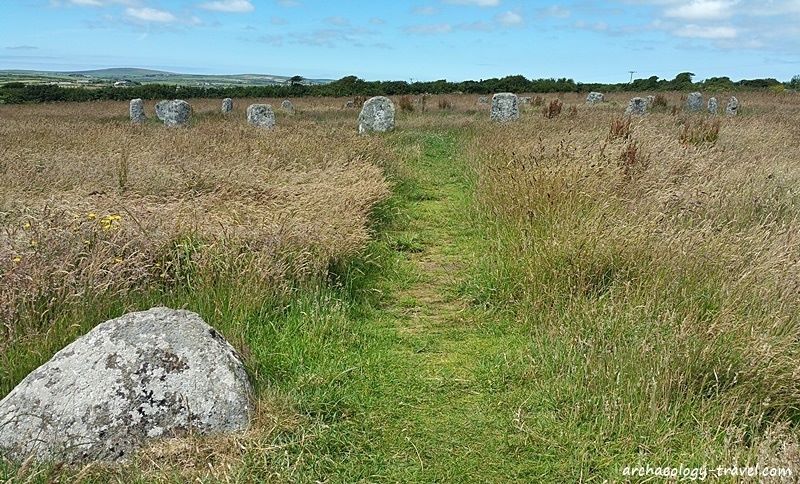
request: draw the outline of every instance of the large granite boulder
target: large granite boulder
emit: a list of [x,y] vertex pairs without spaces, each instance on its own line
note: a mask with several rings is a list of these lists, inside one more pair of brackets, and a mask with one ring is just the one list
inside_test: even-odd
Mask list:
[[129,110],[130,119],[132,123],[137,124],[141,124],[146,122],[146,117],[144,107],[144,103],[142,99],[134,99],[130,101]]
[[635,97],[630,100],[625,112],[625,114],[630,115],[644,115],[647,111],[648,103],[646,99],[641,97]]
[[389,98],[382,96],[377,96],[366,100],[358,118],[358,130],[359,134],[363,134],[371,132],[385,132],[392,131],[395,127],[395,107],[393,103]]
[[586,100],[586,104],[594,105],[595,104],[603,103],[604,101],[604,94],[603,94],[599,92],[590,92],[587,96]]
[[510,93],[497,93],[492,97],[491,120],[497,122],[509,122],[518,120],[520,115],[519,110],[519,101],[517,95]]
[[694,92],[687,95],[686,107],[688,111],[693,112],[698,112],[702,110],[704,106],[703,95],[699,92]]
[[248,107],[246,113],[247,117],[247,121],[250,125],[265,129],[271,129],[275,127],[276,121],[274,112],[270,104],[253,104]]
[[70,462],[93,460],[121,460],[152,438],[237,431],[248,428],[252,411],[251,388],[242,361],[235,351],[216,330],[209,326],[196,313],[159,307],[147,311],[131,313],[101,324],[57,353],[52,359],[31,373],[0,402],[0,454],[19,461],[32,457],[41,460],[64,460]]
[[225,114],[229,113],[233,111],[233,100],[230,98],[226,98],[222,100],[221,112]]

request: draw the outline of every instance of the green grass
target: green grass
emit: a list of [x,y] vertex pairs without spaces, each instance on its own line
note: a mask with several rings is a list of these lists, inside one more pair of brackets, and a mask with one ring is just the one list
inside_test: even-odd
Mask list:
[[[642,462],[657,465],[720,463],[726,454],[724,430],[711,431],[695,421],[726,411],[723,407],[686,389],[676,389],[666,408],[644,385],[639,347],[619,345],[625,341],[642,341],[642,333],[667,345],[673,332],[659,325],[642,325],[642,318],[653,315],[633,306],[620,309],[607,302],[642,269],[621,253],[552,254],[550,273],[581,274],[580,281],[552,281],[552,293],[519,286],[528,268],[513,259],[514,240],[525,235],[483,216],[474,201],[475,182],[460,152],[470,134],[467,130],[402,131],[388,137],[400,153],[422,153],[405,159],[403,168],[389,173],[395,187],[393,198],[378,206],[373,215],[374,240],[359,258],[332,266],[328,280],[301,286],[289,299],[277,298],[257,283],[220,278],[184,291],[139,295],[124,301],[100,301],[82,306],[54,327],[52,340],[21,345],[3,360],[0,396],[61,346],[96,323],[130,310],[159,304],[195,310],[243,350],[261,401],[288,420],[245,446],[240,462],[226,475],[231,481],[364,482],[562,482],[620,480],[622,467]],[[716,312],[719,304],[713,284],[680,280],[695,295],[698,311]],[[117,472],[128,482],[147,482],[133,468]],[[0,480],[11,478],[17,470],[0,466]],[[53,469],[44,468],[35,480],[46,481]]]

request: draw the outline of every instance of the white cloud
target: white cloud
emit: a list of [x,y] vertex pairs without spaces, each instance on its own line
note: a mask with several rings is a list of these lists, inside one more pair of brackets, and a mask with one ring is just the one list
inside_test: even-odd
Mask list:
[[524,22],[524,18],[519,13],[511,11],[507,11],[496,16],[495,19],[498,23],[504,26],[515,26],[520,25]]
[[495,7],[500,5],[501,0],[444,0],[445,3],[457,5],[468,5],[482,7]]
[[452,31],[453,29],[451,25],[446,23],[442,23],[438,24],[431,24],[411,26],[406,28],[406,32],[418,34],[435,34],[448,33]]
[[571,11],[568,9],[559,5],[551,5],[551,6],[537,10],[538,15],[542,17],[565,18],[569,17],[571,15]]
[[201,4],[200,7],[204,9],[208,10],[232,13],[245,13],[253,11],[255,8],[250,0],[216,0]]
[[680,37],[704,39],[722,40],[725,39],[733,39],[737,37],[737,31],[735,28],[727,26],[705,26],[690,24],[677,29],[673,33]]
[[132,19],[145,22],[164,23],[171,23],[177,21],[177,17],[170,12],[153,8],[146,7],[138,8],[130,7],[125,10],[126,16]]
[[350,21],[346,18],[341,16],[333,16],[325,18],[325,22],[332,25],[342,27],[350,25]]
[[[136,0],[67,0],[65,4],[77,6],[99,7],[103,7],[108,6],[114,4],[131,5],[132,6],[136,4]],[[61,1],[54,0],[50,2],[55,6],[59,6],[63,4]]]
[[733,14],[732,9],[738,2],[734,1],[712,0],[697,0],[675,6],[667,9],[663,14],[667,17],[689,20],[712,20],[722,18],[728,18]]
[[438,13],[438,8],[431,6],[421,6],[413,8],[412,13],[416,15],[429,16]]

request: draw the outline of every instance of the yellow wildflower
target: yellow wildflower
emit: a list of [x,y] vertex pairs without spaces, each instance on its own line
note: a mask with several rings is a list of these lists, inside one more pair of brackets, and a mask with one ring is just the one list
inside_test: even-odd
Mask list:
[[93,212],[89,212],[87,215],[87,219],[90,220],[94,220],[97,218],[97,214]]
[[31,228],[31,224],[28,222],[27,222],[23,224],[23,229],[29,229]]
[[116,264],[121,264],[123,261],[123,259],[118,257],[114,259]]
[[33,247],[37,247],[38,245],[38,241],[34,239],[33,238],[30,242],[30,246]]
[[22,258],[20,256],[16,256],[11,260],[15,263],[17,263],[21,262]]

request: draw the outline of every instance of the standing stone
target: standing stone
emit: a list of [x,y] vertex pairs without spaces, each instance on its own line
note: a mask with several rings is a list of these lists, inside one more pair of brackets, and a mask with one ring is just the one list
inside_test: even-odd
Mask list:
[[287,99],[282,102],[281,107],[283,110],[290,114],[294,114],[295,110],[293,104],[290,100]]
[[626,110],[624,114],[631,115],[642,115],[646,114],[648,105],[646,99],[639,97],[635,97],[630,100]]
[[509,122],[519,120],[519,104],[518,97],[512,93],[496,93],[492,99],[491,120],[497,122]]
[[261,128],[268,129],[273,129],[276,123],[275,115],[270,104],[253,104],[247,107],[247,122],[251,125]]
[[646,96],[646,102],[648,107],[654,106],[653,105],[655,101],[655,96],[653,95],[650,95]]
[[166,100],[162,100],[157,103],[155,107],[156,116],[161,122],[165,121],[165,114],[167,107],[171,101]]
[[146,119],[144,108],[144,104],[142,99],[134,99],[130,101],[129,111],[131,123],[140,124],[145,123]]
[[726,115],[729,116],[736,116],[738,113],[739,106],[739,102],[737,98],[732,96],[729,101],[726,108]]
[[708,101],[707,108],[708,112],[713,115],[716,115],[718,111],[718,102],[716,98],[715,97],[711,97]]
[[171,101],[168,101],[162,108],[163,121],[166,127],[178,127],[186,125],[189,121],[192,113],[192,108],[188,102],[181,100],[175,100]]
[[489,103],[489,98],[485,96],[481,96],[480,98],[479,96],[478,102],[479,104],[488,105]]
[[691,112],[697,112],[702,110],[704,105],[703,100],[703,95],[699,92],[693,92],[688,95],[686,105],[687,110]]
[[233,100],[230,98],[225,98],[222,102],[221,112],[224,113],[229,113],[233,111]]
[[241,359],[230,344],[195,313],[161,307],[128,314],[101,324],[57,353],[52,359],[32,372],[0,402],[0,454],[19,461],[32,457],[39,460],[61,460],[69,462],[96,460],[116,461],[125,458],[152,438],[237,431],[248,428],[252,410],[251,387]]
[[363,134],[371,132],[385,132],[392,131],[395,127],[395,106],[389,98],[382,96],[377,96],[366,100],[358,118],[358,130],[359,134]]
[[587,97],[586,100],[586,104],[594,105],[595,104],[604,102],[604,94],[597,92],[590,92]]

